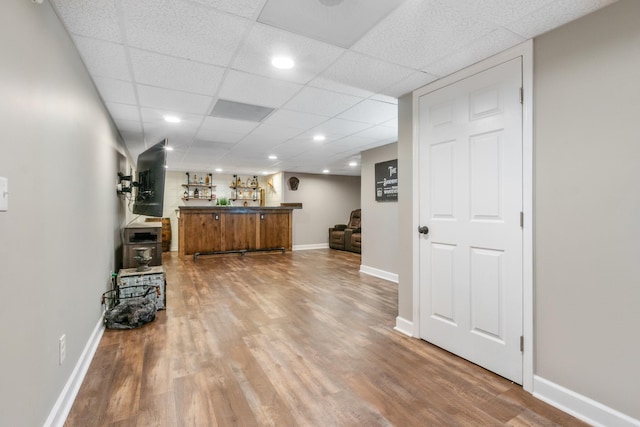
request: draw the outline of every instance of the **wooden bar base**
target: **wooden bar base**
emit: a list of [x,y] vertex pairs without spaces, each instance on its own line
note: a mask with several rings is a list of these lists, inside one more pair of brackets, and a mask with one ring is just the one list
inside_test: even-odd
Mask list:
[[180,210],[179,227],[179,254],[182,260],[192,256],[195,262],[200,255],[207,255],[232,253],[261,252],[279,250],[284,252],[292,250],[292,207],[199,207],[181,206]]

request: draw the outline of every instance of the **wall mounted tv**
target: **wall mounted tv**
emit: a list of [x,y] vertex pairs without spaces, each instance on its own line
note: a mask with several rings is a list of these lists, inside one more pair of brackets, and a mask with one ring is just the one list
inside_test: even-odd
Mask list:
[[137,173],[137,182],[132,185],[137,189],[133,207],[133,213],[136,214],[157,217],[163,217],[163,208],[164,192],[166,169],[166,150],[167,140],[165,139],[146,150],[138,156],[136,169]]

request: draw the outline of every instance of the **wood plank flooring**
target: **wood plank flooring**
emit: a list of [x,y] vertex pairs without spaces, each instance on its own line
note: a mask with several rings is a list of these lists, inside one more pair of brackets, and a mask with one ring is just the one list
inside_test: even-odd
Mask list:
[[327,249],[298,252],[200,257],[196,263],[180,260],[175,253],[163,255],[167,272],[167,311],[161,311],[155,321],[135,331],[106,330],[65,426],[509,426],[585,426],[580,421],[536,399],[511,382],[425,342],[405,336],[393,330],[397,313],[397,285],[359,272],[360,255]]

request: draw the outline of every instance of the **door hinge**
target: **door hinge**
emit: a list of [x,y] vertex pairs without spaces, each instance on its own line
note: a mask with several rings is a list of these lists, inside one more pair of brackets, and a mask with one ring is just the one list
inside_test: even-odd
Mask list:
[[523,91],[523,87],[522,86],[519,90],[519,93],[520,103],[523,104],[523,100],[524,96]]
[[520,336],[520,351],[523,352],[524,350],[524,337],[522,336]]
[[520,227],[523,228],[524,224],[524,216],[523,212],[520,212]]

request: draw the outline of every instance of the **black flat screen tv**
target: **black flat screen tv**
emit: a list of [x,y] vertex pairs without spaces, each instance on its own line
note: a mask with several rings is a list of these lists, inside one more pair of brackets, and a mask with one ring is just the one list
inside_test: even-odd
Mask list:
[[135,197],[133,208],[133,213],[146,216],[159,217],[163,217],[163,206],[166,169],[166,151],[167,139],[164,140],[152,146],[139,155],[137,161],[137,181],[134,185],[137,191]]

